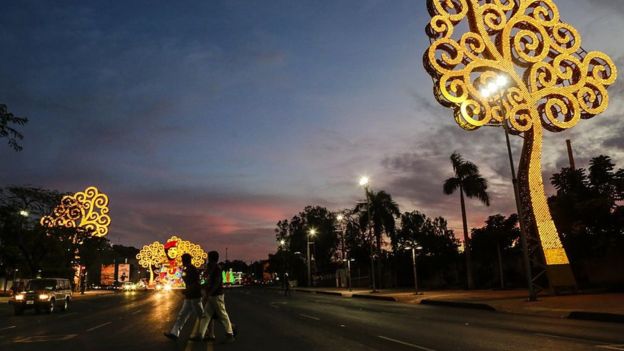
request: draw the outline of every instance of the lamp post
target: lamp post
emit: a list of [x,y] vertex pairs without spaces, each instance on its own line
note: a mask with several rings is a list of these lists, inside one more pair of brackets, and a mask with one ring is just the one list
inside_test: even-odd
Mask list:
[[416,250],[421,250],[422,248],[421,246],[413,245],[411,247],[407,247],[404,249],[409,250],[411,250],[412,256],[412,263],[414,282],[415,294],[419,294],[418,284],[417,267],[417,255]]
[[311,275],[311,269],[310,250],[310,245],[314,243],[313,242],[309,240],[314,237],[316,234],[316,229],[312,228],[308,230],[308,236],[306,248],[307,250],[307,267],[308,287],[310,287],[312,282]]
[[352,287],[351,268],[351,262],[355,260],[353,259],[345,259],[345,260],[347,263],[347,272],[348,286],[348,290],[351,291],[352,291]]
[[[25,231],[24,226],[25,226],[25,222],[28,218],[30,215],[29,211],[25,209],[19,211],[20,219],[20,224],[19,229],[22,234]],[[20,270],[17,268],[15,268],[13,278],[13,284],[15,284],[17,273]],[[21,246],[23,242],[23,235],[19,235],[19,242]]]
[[[282,262],[283,266],[283,271],[282,277],[284,277],[286,272],[286,257],[284,253],[285,252],[282,252],[282,256],[283,258]],[[285,239],[280,239],[279,243],[281,251],[285,251],[285,246],[286,242]]]
[[[523,221],[524,215],[523,213],[519,195],[518,180],[516,175],[510,143],[509,134],[509,127],[507,123],[502,123],[505,135],[508,154],[513,184],[516,207],[519,219],[520,233],[521,243],[523,255],[525,272],[529,293],[528,301],[536,301],[537,299],[535,291],[533,287],[532,276],[528,251],[528,247],[526,235],[526,229]],[[488,98],[494,94],[498,95],[498,101],[500,105],[502,115],[506,114],[503,98],[504,89],[507,85],[509,80],[506,76],[501,74],[496,77],[493,81],[483,88],[480,92],[484,98]]]
[[341,258],[342,262],[347,262],[348,275],[347,278],[347,283],[349,291],[351,291],[350,270],[350,264],[346,250],[344,234],[344,229],[343,222],[344,218],[343,214],[339,214],[335,217],[338,222],[340,230],[341,238]]
[[371,272],[372,292],[377,292],[376,290],[375,263],[374,265],[375,255],[373,245],[374,238],[373,237],[371,223],[370,203],[369,188],[369,178],[366,176],[362,176],[359,181],[359,185],[363,187],[365,191],[367,206],[368,227],[370,243]]

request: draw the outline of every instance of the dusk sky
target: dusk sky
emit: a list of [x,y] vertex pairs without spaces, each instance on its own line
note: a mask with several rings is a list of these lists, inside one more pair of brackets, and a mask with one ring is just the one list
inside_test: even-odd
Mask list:
[[[165,239],[174,234],[202,245],[205,250],[229,250],[229,259],[260,260],[276,249],[274,230],[277,220],[291,217],[307,205],[323,205],[334,211],[352,206],[365,196],[356,183],[360,175],[369,175],[374,190],[386,190],[399,202],[402,211],[420,210],[431,216],[444,216],[460,238],[459,195],[444,196],[441,183],[453,174],[448,156],[455,150],[478,165],[490,184],[492,203],[488,209],[476,201],[468,201],[469,227],[481,226],[488,215],[515,211],[509,168],[502,129],[490,127],[467,133],[455,124],[451,111],[437,104],[432,95],[432,81],[422,67],[422,56],[429,43],[424,29],[429,19],[425,0],[281,1],[244,1],[232,0],[183,2],[151,1],[3,1],[0,17],[0,99],[14,114],[31,119],[22,130],[24,151],[14,152],[0,139],[0,185],[28,185],[75,193],[93,184],[109,195],[112,221],[108,238],[114,243],[138,246]],[[563,133],[545,134],[544,180],[567,163],[565,139],[572,138],[578,167],[586,167],[589,159],[602,153],[611,156],[621,168],[624,162],[624,0],[558,0],[562,19],[580,30],[584,49],[604,51],[613,58],[620,71],[617,84],[610,88],[610,110]],[[516,162],[519,157],[520,140],[513,140]]]

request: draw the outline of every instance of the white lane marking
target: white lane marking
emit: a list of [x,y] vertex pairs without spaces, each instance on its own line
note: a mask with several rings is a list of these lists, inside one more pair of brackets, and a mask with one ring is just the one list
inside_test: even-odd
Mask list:
[[604,341],[600,341],[588,339],[572,337],[555,335],[551,334],[543,333],[533,333],[536,335],[551,338],[564,339],[576,341],[581,341],[586,343],[590,343],[599,344],[604,343]]
[[98,329],[107,325],[112,324],[112,322],[108,322],[101,324],[86,330],[88,332],[90,332],[94,330]]
[[596,346],[597,348],[613,350],[624,350],[624,344],[613,344],[611,345],[598,345]]
[[320,321],[320,318],[304,314],[298,314],[301,316],[305,318],[311,319],[313,320]]
[[139,313],[143,311],[140,309],[132,313],[134,315]]
[[24,337],[20,337],[15,339],[14,342],[17,343],[28,343],[41,342],[58,341],[62,341],[71,339],[77,336],[77,334],[71,334],[67,335],[44,335]]
[[406,346],[407,346],[421,350],[426,351],[434,351],[436,350],[432,349],[422,346],[417,345],[399,340],[394,339],[383,336],[377,336],[380,338],[389,341]]
[[9,327],[0,328],[0,331],[5,330],[16,328],[16,326],[7,326]]

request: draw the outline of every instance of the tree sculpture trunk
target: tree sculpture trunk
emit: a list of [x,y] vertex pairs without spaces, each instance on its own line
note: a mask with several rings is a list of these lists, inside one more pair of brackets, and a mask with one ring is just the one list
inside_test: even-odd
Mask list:
[[154,279],[154,275],[152,266],[151,265],[149,266],[150,276],[149,285],[151,286],[153,283]]
[[541,262],[546,264],[548,277],[551,287],[575,287],[575,281],[569,265],[569,261],[560,239],[549,209],[543,183],[541,163],[542,145],[542,127],[539,118],[531,129],[524,133],[524,141],[518,174],[520,198],[523,209],[524,218],[521,218],[526,228],[530,246],[541,248],[533,252],[541,253],[538,258]]

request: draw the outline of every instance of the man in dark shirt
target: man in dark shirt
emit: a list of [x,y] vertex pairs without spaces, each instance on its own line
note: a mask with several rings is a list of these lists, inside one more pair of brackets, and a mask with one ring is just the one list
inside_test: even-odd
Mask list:
[[177,340],[180,334],[180,332],[193,312],[199,319],[203,319],[203,307],[201,301],[201,291],[198,270],[191,264],[192,256],[186,252],[182,257],[183,269],[182,278],[185,284],[185,288],[183,292],[185,298],[176,320],[170,332],[165,332],[164,335],[170,339]]
[[[204,307],[205,315],[200,323],[199,334],[204,335],[213,316],[221,322],[225,328],[226,336],[225,343],[234,342],[233,327],[225,307],[223,285],[222,271],[218,264],[219,256],[218,251],[212,251],[208,253],[208,265],[206,271],[208,279],[204,291],[206,301]],[[205,338],[209,340],[214,340],[214,335],[210,335]],[[212,334],[215,331],[211,330]]]

